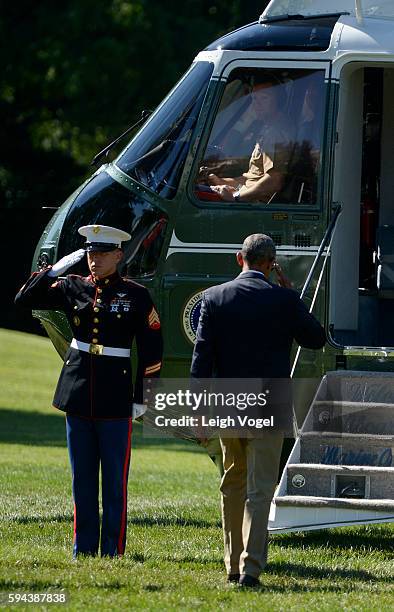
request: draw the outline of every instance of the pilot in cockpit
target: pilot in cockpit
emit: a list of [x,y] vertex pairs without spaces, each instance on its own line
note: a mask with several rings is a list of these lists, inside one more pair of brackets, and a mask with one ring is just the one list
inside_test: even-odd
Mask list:
[[281,109],[281,103],[280,96],[284,89],[273,79],[261,74],[261,78],[255,77],[251,94],[253,107],[251,109],[258,119],[255,123],[254,147],[250,157],[248,169],[238,177],[220,177],[215,174],[209,174],[207,180],[211,190],[217,194],[221,200],[229,202],[256,202],[269,203],[278,192],[283,188],[289,159],[290,143],[292,139],[292,129],[289,121]]

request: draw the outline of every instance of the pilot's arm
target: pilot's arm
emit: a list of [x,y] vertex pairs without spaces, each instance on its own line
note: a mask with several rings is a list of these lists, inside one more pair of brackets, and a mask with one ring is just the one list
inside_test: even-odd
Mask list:
[[263,201],[268,197],[281,190],[283,183],[283,173],[271,169],[252,185],[247,187],[244,187],[238,192],[236,188],[227,184],[215,186],[211,188],[218,193],[224,201],[233,202],[241,201],[242,202],[253,202],[259,199]]
[[230,182],[222,180],[222,184],[215,183],[211,188],[225,201],[232,202],[268,202],[274,194],[282,189],[287,171],[289,152],[288,137],[283,130],[272,128],[264,136],[261,141],[257,141],[250,158],[248,171],[244,173],[240,181],[236,179]]
[[235,189],[239,188],[239,186],[244,184],[245,180],[244,176],[237,177],[231,178],[233,177],[220,177],[212,173],[208,175],[208,181],[211,186],[227,186]]

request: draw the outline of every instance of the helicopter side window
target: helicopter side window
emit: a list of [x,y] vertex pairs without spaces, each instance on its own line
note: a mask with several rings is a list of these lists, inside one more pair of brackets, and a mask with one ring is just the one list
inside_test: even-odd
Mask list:
[[136,180],[165,198],[170,199],[175,196],[192,137],[213,69],[213,64],[209,62],[196,62],[190,69],[179,83],[159,107],[152,117],[142,128],[116,161],[119,168]]
[[243,69],[235,69],[229,78],[195,182],[195,194],[199,200],[208,202],[249,203],[281,205],[315,205],[317,200],[317,189],[320,166],[324,103],[324,74],[323,70],[288,69],[284,70],[270,69]]

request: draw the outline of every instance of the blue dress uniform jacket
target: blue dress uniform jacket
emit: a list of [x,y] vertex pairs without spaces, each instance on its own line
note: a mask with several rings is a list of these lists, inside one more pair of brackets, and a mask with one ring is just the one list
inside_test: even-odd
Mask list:
[[261,272],[249,271],[241,274],[232,281],[207,289],[204,294],[191,368],[192,377],[207,378],[214,376],[222,378],[255,378],[270,377],[285,378],[290,375],[290,355],[293,339],[306,348],[317,349],[323,346],[326,339],[324,330],[316,319],[310,314],[296,291],[283,288],[269,282]]
[[[67,351],[53,401],[55,407],[72,415],[94,418],[122,418],[131,416],[133,402],[143,403],[143,377],[159,376],[162,356],[162,339],[159,318],[147,289],[131,280],[123,278],[117,273],[105,279],[94,281],[92,277],[72,275],[57,279],[48,276],[48,269],[32,275],[16,296],[15,302],[34,309],[51,309],[64,311],[76,339],[90,346],[91,352],[87,352],[70,347]],[[111,356],[99,353],[103,347],[130,349],[135,337],[138,354],[138,366],[135,385],[133,389],[130,357]]]

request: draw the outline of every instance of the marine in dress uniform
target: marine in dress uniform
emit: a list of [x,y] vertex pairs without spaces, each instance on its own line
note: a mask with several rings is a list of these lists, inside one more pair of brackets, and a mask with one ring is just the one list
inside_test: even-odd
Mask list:
[[[294,338],[301,346],[313,349],[321,348],[325,342],[325,332],[319,323],[308,311],[296,292],[289,288],[289,283],[278,268],[279,287],[268,280],[271,269],[275,268],[275,246],[271,238],[260,233],[245,238],[241,252],[237,254],[237,262],[244,270],[232,281],[207,289],[204,294],[191,367],[192,377],[202,379],[214,376],[221,378],[290,378],[290,352]],[[267,527],[270,505],[277,480],[283,437],[280,432],[273,432],[263,437],[221,437],[224,471],[220,488],[222,496],[222,517],[224,537],[224,558],[229,581],[248,587],[259,586],[258,576],[267,563]]]
[[[35,309],[64,310],[73,333],[73,338],[66,354],[53,401],[54,407],[66,412],[67,440],[72,470],[74,506],[74,557],[80,554],[94,555],[98,554],[100,535],[99,500],[99,471],[101,463],[103,513],[101,529],[101,556],[114,556],[124,554],[126,538],[127,486],[131,448],[132,418],[143,412],[143,377],[159,376],[162,356],[162,339],[158,314],[147,289],[133,281],[119,275],[117,265],[122,258],[121,242],[130,239],[129,233],[107,226],[83,226],[77,231],[87,239],[85,247],[63,258],[52,267],[33,274],[16,296],[16,303]],[[91,274],[87,277],[71,274],[61,277],[66,270],[84,257],[86,250]],[[138,356],[138,367],[133,388],[130,353],[135,338]]]

